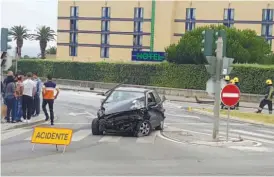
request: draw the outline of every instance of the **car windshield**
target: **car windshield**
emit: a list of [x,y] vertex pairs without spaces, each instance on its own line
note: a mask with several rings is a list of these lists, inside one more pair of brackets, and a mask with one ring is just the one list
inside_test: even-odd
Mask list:
[[106,103],[118,102],[128,100],[130,100],[144,98],[144,93],[140,92],[127,91],[123,91],[118,90],[114,91],[113,91],[110,96],[109,96],[105,102]]

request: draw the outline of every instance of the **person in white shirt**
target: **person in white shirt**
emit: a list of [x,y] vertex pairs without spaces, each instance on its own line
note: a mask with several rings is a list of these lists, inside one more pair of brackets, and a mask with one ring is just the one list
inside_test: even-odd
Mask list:
[[34,96],[36,93],[36,85],[34,81],[32,79],[32,73],[27,73],[27,78],[24,82],[23,80],[23,93],[22,100],[23,118],[23,122],[27,122],[27,124],[30,120],[32,115],[33,103]]

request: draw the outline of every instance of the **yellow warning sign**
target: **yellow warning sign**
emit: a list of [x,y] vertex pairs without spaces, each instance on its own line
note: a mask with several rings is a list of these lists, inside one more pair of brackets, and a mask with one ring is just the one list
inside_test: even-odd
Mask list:
[[60,145],[64,145],[66,146],[70,144],[72,137],[73,130],[72,129],[62,128],[41,127],[35,127],[32,136],[31,143],[42,144],[49,144]]

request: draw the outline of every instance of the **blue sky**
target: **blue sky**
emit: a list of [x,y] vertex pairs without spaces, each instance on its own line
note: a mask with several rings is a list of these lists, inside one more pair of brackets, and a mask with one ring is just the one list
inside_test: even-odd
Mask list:
[[[1,27],[9,28],[15,25],[23,25],[27,27],[30,31],[30,33],[34,33],[36,28],[39,26],[45,25],[50,27],[57,32],[57,22],[58,4],[58,0],[1,0],[1,19],[0,21]],[[39,42],[37,41],[25,41],[22,50],[22,56],[26,55],[33,56],[37,56],[38,53],[40,53]],[[56,41],[48,43],[48,46],[56,46]],[[12,48],[16,46],[15,40],[12,44]]]

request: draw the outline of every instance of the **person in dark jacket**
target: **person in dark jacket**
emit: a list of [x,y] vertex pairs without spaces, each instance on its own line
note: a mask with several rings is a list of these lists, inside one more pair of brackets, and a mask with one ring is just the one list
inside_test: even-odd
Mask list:
[[273,114],[272,113],[273,106],[272,101],[274,94],[274,89],[273,85],[272,80],[268,79],[266,82],[267,86],[265,98],[260,102],[259,108],[257,112],[255,113],[261,113],[265,105],[268,105],[269,113],[269,114]]
[[[7,105],[7,111],[6,118],[4,118],[8,121],[6,122],[10,122],[15,123],[15,112],[14,108],[15,100],[15,89],[16,89],[14,77],[12,76],[7,76],[6,80],[5,93],[4,97],[6,105]],[[12,120],[10,120],[10,117],[12,117]]]
[[[228,84],[230,83],[230,76],[228,75],[226,75],[224,79],[227,85]],[[225,106],[221,101],[221,109],[224,109],[225,107]]]

